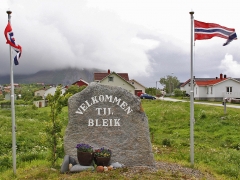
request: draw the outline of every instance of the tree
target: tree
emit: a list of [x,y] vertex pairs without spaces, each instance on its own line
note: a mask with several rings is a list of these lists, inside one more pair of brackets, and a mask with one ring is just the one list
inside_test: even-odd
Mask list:
[[58,148],[59,142],[63,138],[61,134],[62,124],[60,118],[59,120],[59,115],[61,114],[65,97],[62,95],[61,94],[61,87],[58,86],[56,90],[54,95],[48,94],[46,98],[48,101],[48,106],[50,106],[50,116],[49,114],[50,119],[47,123],[45,130],[47,134],[47,142],[48,146],[50,149],[50,153],[49,160],[51,161],[51,165],[54,167],[58,158],[61,154],[61,148]]
[[151,88],[146,88],[145,91],[146,93],[152,95],[156,95],[156,88],[154,87],[149,87]]
[[170,93],[169,94],[173,92],[174,92],[174,88],[175,88],[179,85],[180,81],[178,80],[176,76],[167,75],[169,76],[161,78],[160,77],[160,81],[159,81],[161,85],[163,85],[166,92],[166,93]]
[[69,86],[69,88],[65,91],[64,95],[65,97],[64,106],[67,106],[68,101],[69,97],[70,97],[75,94],[82,91],[83,90],[88,86],[86,86],[84,85],[79,87],[78,85],[73,85]]
[[80,87],[77,85],[73,85],[69,86],[70,87],[66,90],[65,94],[69,94],[68,93],[73,95],[77,93],[82,91],[82,90],[86,88],[86,86],[82,86]]

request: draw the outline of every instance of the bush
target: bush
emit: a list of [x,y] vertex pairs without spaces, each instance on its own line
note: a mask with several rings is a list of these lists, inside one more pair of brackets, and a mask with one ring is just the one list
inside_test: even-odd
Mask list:
[[175,89],[174,92],[174,96],[177,97],[181,97],[183,95],[183,91],[179,89]]

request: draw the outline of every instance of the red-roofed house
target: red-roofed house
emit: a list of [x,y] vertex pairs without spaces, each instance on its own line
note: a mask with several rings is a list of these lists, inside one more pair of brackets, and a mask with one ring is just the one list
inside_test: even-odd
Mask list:
[[81,79],[77,81],[72,84],[73,85],[78,85],[79,87],[84,86],[88,86],[89,83],[85,81],[82,79]]
[[[217,77],[213,79],[214,78],[195,78],[194,81],[194,98],[197,100],[201,100],[218,101],[222,101],[224,97],[225,98],[240,98],[240,83],[238,80],[231,78],[227,78],[225,74],[224,77],[221,73],[219,78]],[[190,94],[190,80],[188,80],[181,86],[181,90],[185,90],[187,92],[186,93]]]
[[121,87],[127,90],[131,93],[134,94],[135,92],[135,88],[132,84],[128,82],[129,80],[128,73],[120,73],[110,72],[110,70],[107,71],[109,72],[103,73],[94,73],[94,81],[105,85],[108,85]]

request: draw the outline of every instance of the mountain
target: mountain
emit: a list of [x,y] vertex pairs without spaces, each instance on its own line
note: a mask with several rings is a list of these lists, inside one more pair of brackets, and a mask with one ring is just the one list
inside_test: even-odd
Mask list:
[[[67,69],[51,70],[45,70],[37,72],[38,73],[30,74],[26,75],[14,74],[14,83],[23,84],[39,83],[50,84],[55,84],[70,85],[80,79],[82,79],[88,82],[92,82],[94,78],[94,72],[105,72],[107,71],[96,69],[85,69],[87,68],[82,69],[70,68],[65,68]],[[0,75],[0,84],[10,84],[10,75]]]

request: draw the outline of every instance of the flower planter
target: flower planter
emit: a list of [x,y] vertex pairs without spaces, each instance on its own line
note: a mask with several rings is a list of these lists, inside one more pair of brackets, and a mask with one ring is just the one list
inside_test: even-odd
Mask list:
[[108,166],[110,161],[110,157],[94,157],[94,161],[97,166]]
[[80,165],[87,166],[88,166],[92,165],[94,154],[95,153],[85,152],[77,151],[77,157]]

